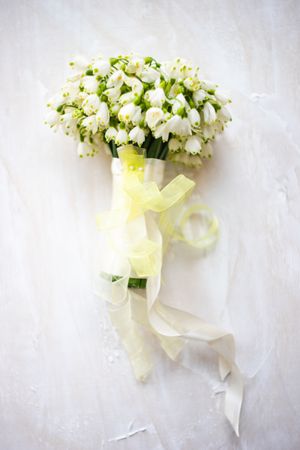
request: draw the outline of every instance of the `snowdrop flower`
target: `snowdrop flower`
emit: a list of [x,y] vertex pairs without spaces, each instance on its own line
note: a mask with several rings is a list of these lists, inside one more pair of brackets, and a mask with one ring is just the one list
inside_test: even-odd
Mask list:
[[125,105],[119,110],[118,117],[120,121],[126,123],[126,124],[132,121],[136,114],[139,115],[141,109],[140,107],[133,104],[133,103],[129,103]]
[[182,93],[182,88],[179,84],[175,82],[172,86],[169,92],[169,93],[168,97],[170,98],[174,98],[181,93]]
[[73,118],[73,114],[72,112],[68,112],[60,116],[60,121],[63,127],[64,132],[67,134],[74,133],[74,131],[76,128],[76,119]]
[[207,143],[208,144],[203,145],[201,151],[201,157],[206,158],[211,158],[213,154],[213,149],[211,144]]
[[146,122],[148,125],[150,129],[153,129],[154,128],[163,120],[164,116],[163,110],[157,107],[151,107],[151,108],[147,110],[145,118]]
[[163,89],[161,88],[157,88],[153,90],[148,90],[146,93],[146,98],[148,98],[151,105],[152,106],[161,108],[166,99],[166,97]]
[[82,85],[85,91],[89,93],[94,93],[97,91],[99,84],[95,76],[87,76],[82,79]]
[[97,60],[93,63],[92,68],[95,74],[99,75],[102,77],[104,77],[108,75],[110,71],[111,67],[109,61],[101,59],[100,59],[98,60]]
[[178,94],[174,100],[171,100],[172,104],[173,104],[172,109],[173,114],[177,114],[176,113],[183,108],[185,109],[189,109],[189,106],[183,94]]
[[57,126],[59,122],[60,116],[61,115],[56,112],[58,111],[51,110],[47,115],[45,120],[46,124],[47,124],[51,127]]
[[117,132],[116,128],[112,127],[109,127],[105,133],[105,138],[107,142],[111,142],[109,141],[114,140],[117,134]]
[[70,65],[72,69],[76,70],[81,71],[85,70],[88,66],[89,62],[88,61],[85,57],[78,55],[73,58],[73,60],[68,64]]
[[193,135],[188,138],[185,144],[185,147],[184,147],[187,152],[192,154],[194,155],[198,153],[200,153],[201,147],[201,140],[197,135]]
[[231,120],[231,115],[227,108],[224,106],[218,111],[217,116],[217,118],[223,122],[225,122],[225,123]]
[[96,113],[99,107],[100,103],[99,97],[95,94],[93,94],[88,96],[87,96],[82,105],[84,111],[86,115],[91,115]]
[[214,139],[215,135],[215,131],[214,127],[209,125],[206,125],[202,127],[202,133],[205,140],[210,140]]
[[97,132],[98,128],[98,125],[95,114],[86,118],[82,121],[82,126],[84,126],[87,130],[92,132],[92,134],[95,134]]
[[145,140],[145,134],[143,130],[138,126],[136,126],[130,131],[129,136],[130,140],[136,143],[140,146],[142,145],[142,144]]
[[117,70],[110,76],[107,82],[107,87],[118,87],[120,88],[123,84],[124,83],[125,75],[123,71],[119,70]]
[[68,81],[62,88],[61,93],[65,100],[65,101],[69,101],[71,102],[75,100],[78,95],[79,91],[79,87],[80,83],[79,81],[73,81],[75,82]]
[[189,121],[190,121],[192,127],[199,127],[200,125],[200,115],[198,111],[194,108],[187,113]]
[[186,60],[185,62],[185,60],[181,58],[177,58],[177,59],[162,64],[162,71],[165,75],[167,79],[173,79],[177,80],[185,78],[186,74],[190,72],[186,70],[188,65]]
[[128,135],[125,129],[120,129],[117,133],[115,139],[116,144],[119,145],[126,144],[128,141]]
[[132,57],[129,61],[129,62],[126,69],[127,73],[131,73],[132,74],[136,73],[138,75],[142,72],[144,65],[144,59],[137,57]]
[[218,87],[217,86],[216,84],[211,82],[207,80],[201,80],[201,85],[202,89],[205,89],[207,91],[216,91],[214,90]]
[[171,138],[168,143],[169,151],[172,152],[176,152],[180,150],[182,146],[181,142],[177,139],[175,138]]
[[156,80],[160,78],[160,74],[158,71],[151,67],[147,67],[149,68],[143,70],[140,77],[143,82],[148,83],[152,83],[156,81]]
[[200,90],[195,91],[193,94],[193,100],[197,107],[198,105],[199,107],[200,102],[201,104],[205,98],[206,98],[207,94],[205,91],[200,89]]
[[125,84],[130,87],[131,87],[133,93],[139,95],[143,92],[143,86],[142,82],[135,77],[125,77],[124,80]]
[[187,136],[192,134],[191,130],[191,126],[189,120],[186,118],[181,118],[180,116],[176,115],[167,121],[170,132],[178,136]]
[[110,109],[111,115],[117,116],[119,111],[121,107],[122,106],[118,103],[116,103],[112,105],[111,104]]
[[143,115],[140,107],[138,106],[137,106],[131,120],[132,124],[137,125],[141,122]]
[[48,100],[47,106],[53,108],[53,109],[57,109],[59,107],[64,104],[65,100],[65,97],[64,97],[61,93],[57,94]]
[[204,119],[204,123],[209,124],[213,123],[216,119],[216,113],[214,107],[208,102],[206,102],[203,109]]
[[77,147],[77,151],[79,156],[82,157],[86,155],[87,156],[88,156],[92,153],[92,146],[85,142],[80,142]]
[[161,138],[164,142],[168,141],[169,137],[170,131],[168,123],[163,123],[159,125],[153,133],[153,134],[156,139]]
[[217,101],[224,105],[230,102],[230,101],[227,95],[222,91],[218,89],[217,89],[214,94],[215,97]]
[[116,102],[120,96],[121,95],[121,91],[119,87],[113,87],[115,88],[111,88],[104,91],[103,94],[107,96],[110,102]]
[[134,101],[136,97],[136,95],[131,91],[132,92],[128,92],[120,96],[119,101],[119,103],[122,105],[126,105],[124,104],[130,103]]
[[110,115],[107,103],[103,102],[101,102],[99,106],[98,113],[97,111],[96,117],[97,123],[101,129],[105,129],[109,124]]
[[185,87],[189,90],[194,92],[195,91],[199,90],[200,85],[200,81],[196,78],[188,77],[190,78],[186,78],[183,83]]

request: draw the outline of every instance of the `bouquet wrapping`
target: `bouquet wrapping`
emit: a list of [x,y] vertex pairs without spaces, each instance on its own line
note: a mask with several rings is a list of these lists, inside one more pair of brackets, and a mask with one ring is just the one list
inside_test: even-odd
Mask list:
[[[46,122],[53,128],[62,127],[66,134],[72,134],[79,142],[79,156],[95,156],[103,147],[112,157],[113,196],[111,209],[97,215],[98,226],[105,234],[108,247],[105,254],[105,263],[96,277],[95,292],[107,302],[112,323],[116,329],[127,352],[136,378],[142,381],[146,379],[153,366],[148,352],[143,330],[147,329],[157,337],[162,348],[171,359],[176,360],[187,341],[191,339],[206,342],[218,355],[220,377],[223,381],[228,376],[225,398],[225,413],[237,435],[243,394],[243,380],[235,360],[235,344],[233,335],[183,310],[165,305],[160,298],[161,276],[163,257],[171,241],[180,241],[196,249],[208,249],[217,240],[218,222],[208,207],[202,204],[186,204],[196,183],[181,173],[168,183],[164,184],[164,170],[168,160],[197,168],[212,155],[212,148],[210,143],[230,119],[230,115],[225,105],[230,101],[218,89],[215,84],[199,79],[199,69],[179,58],[172,62],[159,63],[151,57],[142,58],[134,55],[106,59],[100,56],[90,62],[80,59],[70,63],[76,72],[66,83],[59,94],[49,101],[49,114]],[[188,232],[190,217],[199,214],[206,223],[206,233],[198,238]]]

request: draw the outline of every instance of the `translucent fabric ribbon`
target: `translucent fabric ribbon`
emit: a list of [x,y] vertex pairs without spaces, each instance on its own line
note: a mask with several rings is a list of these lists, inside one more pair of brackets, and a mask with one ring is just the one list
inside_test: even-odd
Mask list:
[[[117,330],[131,362],[137,380],[145,380],[152,368],[152,363],[140,324],[156,335],[162,348],[172,360],[176,360],[187,339],[195,339],[206,343],[218,354],[220,376],[223,381],[228,376],[228,383],[225,396],[225,414],[237,435],[239,434],[239,419],[243,395],[243,380],[238,367],[235,362],[235,344],[233,335],[216,327],[189,313],[163,304],[159,298],[163,254],[170,239],[180,240],[198,249],[205,249],[216,241],[218,230],[218,222],[207,207],[203,205],[194,205],[184,211],[180,221],[176,220],[180,215],[184,202],[191,193],[195,183],[183,175],[179,175],[161,190],[165,161],[145,159],[143,153],[132,145],[119,148],[119,159],[114,158],[112,163],[113,181],[113,195],[112,210],[97,215],[97,222],[100,229],[105,230],[110,249],[110,258],[105,272],[101,272],[96,280],[95,290],[97,294],[108,302],[111,320]],[[185,228],[191,216],[200,212],[207,213],[209,224],[206,235],[198,239],[187,238],[185,234]],[[128,289],[130,277],[147,278],[145,295],[141,295],[141,289]]]

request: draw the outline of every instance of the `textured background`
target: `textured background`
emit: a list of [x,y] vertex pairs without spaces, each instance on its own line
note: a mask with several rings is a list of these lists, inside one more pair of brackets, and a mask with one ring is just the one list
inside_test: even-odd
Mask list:
[[[211,449],[292,450],[300,449],[299,254],[300,111],[299,106],[300,3],[296,1],[254,0],[190,1],[69,1],[1,0],[1,98],[0,119],[1,232],[0,399],[0,450],[207,450]],[[79,160],[73,141],[59,134],[53,134],[43,123],[45,101],[61,84],[68,71],[67,62],[74,54],[85,53],[91,56],[99,51],[109,55],[131,50],[165,59],[180,55],[198,63],[206,77],[217,81],[231,93],[233,122],[216,146],[215,157],[196,175],[198,191],[221,219],[221,237],[216,250],[205,258],[190,259],[172,249],[166,262],[164,299],[232,330],[236,336],[238,361],[246,377],[246,393],[241,419],[241,439],[236,438],[223,415],[215,359],[203,349],[192,349],[183,364],[191,369],[170,362],[157,348],[156,366],[147,384],[141,385],[134,380],[128,361],[109,322],[104,304],[90,291],[99,238],[95,225],[95,214],[109,206],[111,187],[109,161],[103,155],[95,159]],[[133,436],[120,440],[127,432],[139,431]]]

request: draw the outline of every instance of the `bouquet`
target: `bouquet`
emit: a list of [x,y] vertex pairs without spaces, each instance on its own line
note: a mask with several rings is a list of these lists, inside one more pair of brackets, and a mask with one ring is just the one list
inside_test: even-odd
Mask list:
[[[95,286],[96,293],[108,302],[111,319],[129,356],[136,378],[143,381],[150,372],[152,365],[144,340],[142,328],[146,328],[156,335],[162,347],[169,357],[176,361],[187,339],[195,339],[206,342],[218,355],[221,380],[229,377],[225,398],[225,413],[237,435],[243,392],[243,383],[241,374],[235,362],[235,343],[232,335],[184,311],[165,305],[159,298],[163,257],[170,241],[181,241],[196,249],[206,249],[215,243],[218,233],[218,221],[207,206],[200,204],[185,205],[196,183],[181,173],[164,186],[164,170],[167,161],[198,169],[212,154],[212,142],[232,118],[226,106],[230,101],[219,89],[216,84],[200,78],[199,68],[180,58],[161,63],[149,56],[121,55],[113,58],[96,57],[89,61],[78,56],[69,64],[75,73],[68,78],[59,93],[48,101],[49,112],[45,121],[52,129],[60,128],[78,142],[78,153],[80,157],[93,157],[100,151],[106,151],[112,158],[113,194],[111,210],[97,215],[98,227],[105,232],[108,245],[105,255],[105,265],[97,275]],[[187,230],[190,219],[193,214],[200,214],[207,226],[206,233],[199,237],[190,236]]]

